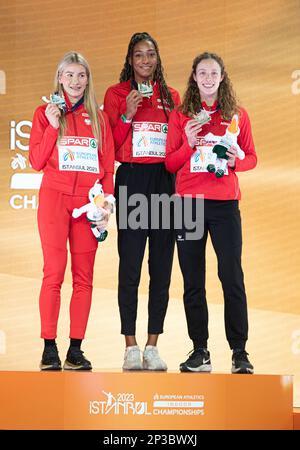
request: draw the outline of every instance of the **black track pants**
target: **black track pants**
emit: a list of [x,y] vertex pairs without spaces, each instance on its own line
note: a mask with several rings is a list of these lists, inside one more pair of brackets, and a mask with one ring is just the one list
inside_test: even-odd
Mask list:
[[[124,163],[117,169],[116,180],[117,218],[118,232],[119,271],[118,298],[121,322],[121,333],[125,335],[135,335],[138,299],[138,289],[140,281],[141,271],[147,239],[149,247],[149,255],[148,264],[150,281],[149,286],[148,313],[148,334],[159,334],[163,332],[163,325],[167,309],[169,294],[169,289],[174,249],[174,232],[172,226],[163,230],[160,223],[160,229],[151,229],[150,219],[152,210],[151,205],[151,194],[167,194],[171,196],[174,191],[174,176],[167,172],[163,164],[148,164]],[[137,207],[128,205],[128,201],[135,194],[142,194],[147,205],[148,216],[146,229],[131,229],[130,224],[130,216]],[[120,188],[124,190],[125,186],[127,190],[126,199]],[[129,224],[126,229],[122,229],[125,225],[128,218]]]

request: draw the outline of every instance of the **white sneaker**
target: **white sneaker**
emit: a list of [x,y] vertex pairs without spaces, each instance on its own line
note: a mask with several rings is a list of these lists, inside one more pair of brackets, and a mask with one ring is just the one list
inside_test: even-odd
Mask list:
[[145,348],[143,355],[143,369],[146,370],[161,371],[165,371],[167,370],[167,366],[165,362],[160,358],[157,347],[155,346],[147,345]]
[[141,358],[141,352],[138,345],[134,345],[136,346],[130,346],[126,348],[124,358],[124,362],[123,367],[122,365],[123,370],[142,370],[143,368]]

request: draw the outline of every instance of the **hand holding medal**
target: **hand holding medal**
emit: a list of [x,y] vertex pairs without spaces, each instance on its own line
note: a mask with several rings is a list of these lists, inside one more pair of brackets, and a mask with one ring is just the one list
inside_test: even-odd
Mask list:
[[188,142],[191,148],[194,148],[197,143],[197,137],[198,133],[202,130],[202,126],[207,123],[211,120],[211,118],[209,114],[206,110],[199,110],[201,111],[197,114],[193,115],[193,119],[189,121],[185,127],[185,133],[187,137]]
[[138,90],[142,96],[143,97],[145,97],[150,98],[153,94],[153,89],[152,85],[150,81],[145,81],[141,83],[138,83]]
[[42,97],[42,100],[46,103],[51,103],[57,105],[59,109],[60,109],[64,112],[66,112],[67,108],[65,98],[62,96],[58,94],[58,92],[53,93],[55,94],[50,94],[49,99],[45,96]]
[[42,100],[46,103],[48,103],[47,108],[46,106],[45,114],[50,124],[53,128],[59,128],[59,117],[61,116],[61,112],[66,112],[66,103],[64,97],[61,96],[57,93],[53,93],[55,94],[50,94],[50,98],[49,99],[45,96],[42,97]]
[[210,115],[206,110],[202,109],[199,113],[193,116],[193,118],[197,121],[202,125],[206,124],[207,123],[211,120],[211,116]]

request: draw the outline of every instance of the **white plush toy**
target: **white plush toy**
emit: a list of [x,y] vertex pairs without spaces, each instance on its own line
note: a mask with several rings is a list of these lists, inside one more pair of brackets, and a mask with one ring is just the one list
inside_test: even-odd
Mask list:
[[[115,203],[115,199],[113,195],[109,195],[105,198],[102,186],[99,182],[99,180],[97,180],[94,185],[89,191],[89,197],[90,203],[86,204],[79,208],[75,208],[72,213],[72,217],[76,218],[80,217],[83,213],[86,213],[87,219],[91,222],[100,221],[108,213],[104,208],[105,205],[110,203],[113,207]],[[104,228],[99,230],[95,224],[91,224],[91,229],[98,242],[101,242],[105,240],[109,232]]]
[[212,163],[207,166],[208,172],[215,173],[217,178],[223,177],[227,163],[228,157],[226,154],[227,150],[233,145],[237,148],[237,157],[241,160],[245,159],[245,154],[243,150],[239,146],[237,143],[237,138],[240,131],[238,124],[238,116],[239,115],[235,114],[232,119],[226,130],[225,135],[221,137],[220,141],[213,148],[213,159]]

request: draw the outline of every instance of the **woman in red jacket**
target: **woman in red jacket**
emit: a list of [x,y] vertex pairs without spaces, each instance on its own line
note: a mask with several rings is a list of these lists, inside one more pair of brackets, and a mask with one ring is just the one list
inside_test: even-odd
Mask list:
[[[237,172],[253,169],[257,161],[248,114],[242,107],[238,106],[232,86],[222,60],[218,55],[205,52],[195,58],[182,105],[170,115],[166,155],[166,166],[169,171],[176,173],[176,193],[182,198],[183,218],[186,219],[187,210],[185,196],[192,197],[192,222],[197,221],[197,214],[203,207],[203,236],[194,241],[185,219],[181,229],[177,230],[177,244],[180,265],[184,280],[184,303],[189,335],[194,344],[194,350],[188,359],[180,365],[180,370],[186,372],[211,372],[210,354],[207,349],[208,331],[208,315],[205,286],[205,250],[207,238],[209,233],[218,261],[218,275],[222,284],[225,306],[225,322],[226,336],[232,351],[232,373],[253,373],[253,365],[249,362],[245,348],[248,334],[247,304],[241,264],[242,238],[239,204],[240,194]],[[222,170],[217,170],[218,163],[222,166]],[[223,149],[223,157],[218,151]],[[203,198],[197,199],[201,194]]]
[[[92,370],[91,363],[84,356],[80,348],[85,333],[91,304],[94,263],[98,242],[91,230],[90,224],[84,215],[77,219],[72,218],[72,210],[88,203],[88,193],[98,179],[101,183],[105,194],[111,196],[108,200],[113,201],[114,143],[107,115],[99,110],[95,97],[91,73],[87,62],[80,53],[70,52],[63,57],[58,66],[55,77],[55,91],[61,98],[60,109],[52,98],[48,105],[39,106],[34,115],[30,140],[30,161],[33,168],[44,172],[39,195],[38,224],[44,260],[44,275],[39,299],[41,322],[41,336],[44,340],[45,346],[40,366],[41,370],[61,370],[61,364],[56,344],[57,327],[60,305],[60,294],[67,262],[67,241],[69,241],[72,268],[73,290],[70,305],[70,345],[64,365],[65,370]],[[106,213],[102,220],[93,224],[102,229],[107,223],[112,205],[107,201],[105,205]]]
[[[173,175],[166,171],[164,164],[167,127],[170,112],[180,101],[178,92],[167,86],[165,81],[157,43],[148,33],[135,33],[130,40],[124,66],[120,76],[120,82],[107,90],[104,102],[104,109],[107,113],[112,127],[116,150],[116,160],[120,162],[116,176],[116,191],[118,232],[119,274],[118,297],[121,320],[121,332],[125,337],[126,346],[123,370],[166,370],[168,365],[160,358],[156,346],[159,334],[163,332],[163,325],[168,303],[169,289],[174,247],[174,236],[172,230],[160,228],[154,229],[147,223],[142,226],[131,226],[129,218],[134,209],[130,206],[130,200],[140,194],[149,206],[145,212],[149,219],[154,211],[151,207],[151,194],[165,194],[172,195],[174,191]],[[150,277],[148,311],[148,336],[142,362],[141,353],[136,340],[136,324],[138,293],[141,271],[147,239],[149,243],[149,273]]]

